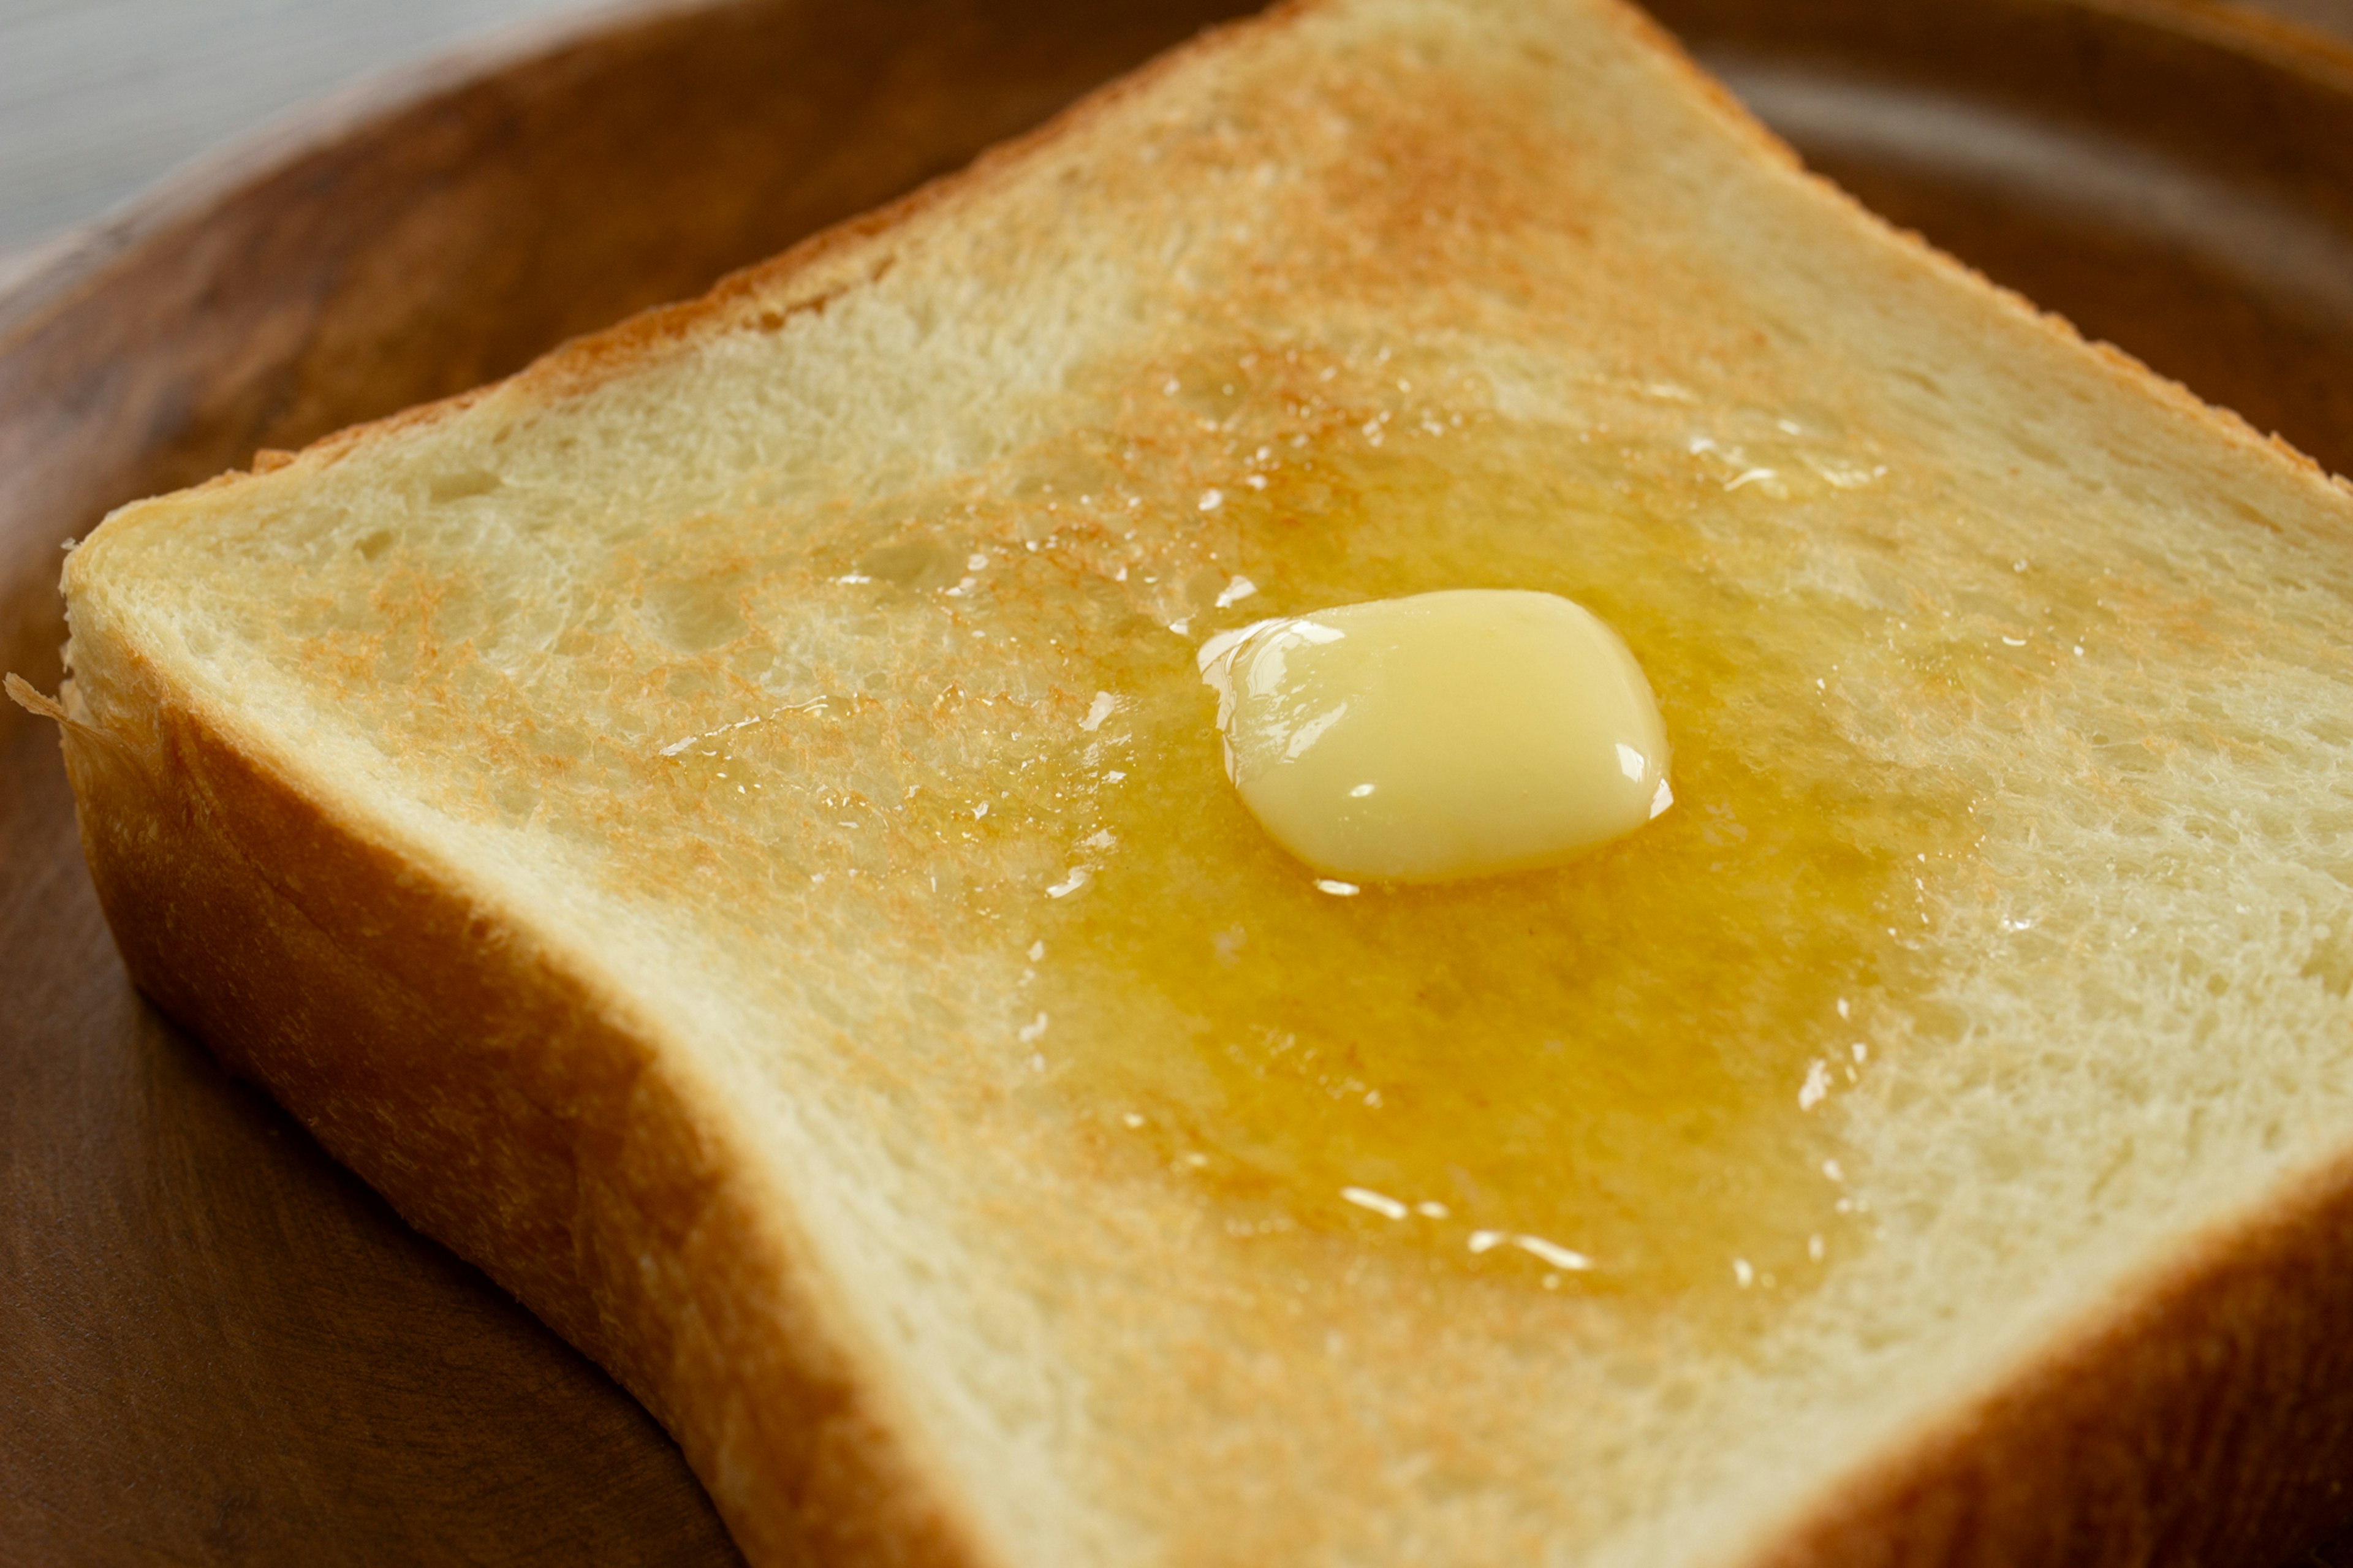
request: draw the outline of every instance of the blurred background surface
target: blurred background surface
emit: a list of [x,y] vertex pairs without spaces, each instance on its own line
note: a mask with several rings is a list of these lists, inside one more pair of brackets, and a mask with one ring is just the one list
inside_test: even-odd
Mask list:
[[[430,56],[454,44],[555,16],[596,10],[607,0],[0,0],[0,288],[33,260],[45,240],[102,214],[182,166],[292,108],[370,73]],[[2242,8],[2266,11],[2353,37],[2353,0],[2242,0]]]
[[457,42],[549,14],[588,11],[586,0],[0,0],[0,253],[19,254],[58,230],[98,216],[184,163],[299,104],[372,71],[422,58]]

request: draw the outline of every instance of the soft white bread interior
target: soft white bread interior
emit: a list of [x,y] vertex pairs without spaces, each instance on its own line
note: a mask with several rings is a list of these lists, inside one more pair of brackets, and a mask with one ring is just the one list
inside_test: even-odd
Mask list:
[[[670,1426],[754,1561],[1050,1564],[2127,1561],[2238,1547],[2299,1526],[2353,1431],[2344,1321],[2353,1074],[2353,498],[2310,466],[1883,226],[1808,176],[1636,15],[1608,0],[1327,0],[1216,35],[914,201],[466,397],[117,514],[70,556],[68,750],[94,874],[138,981],[396,1202],[607,1363]],[[1220,783],[1194,646],[1259,615],[1466,584],[1556,588],[1609,616],[1650,670],[1676,743],[1676,811],[1589,866],[1457,893],[1324,898],[1265,846]],[[1376,1038],[1344,1073],[1284,1077],[1283,1038],[1244,1027],[1290,984],[1459,1043],[1486,1121]],[[1574,1016],[1558,1071],[1526,1066],[1552,1006]]]

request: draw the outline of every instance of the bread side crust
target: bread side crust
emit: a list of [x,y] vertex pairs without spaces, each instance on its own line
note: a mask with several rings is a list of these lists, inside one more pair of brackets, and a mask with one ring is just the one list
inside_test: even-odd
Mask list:
[[789,1207],[761,1188],[724,1108],[636,1018],[583,982],[515,921],[322,804],[198,711],[174,702],[134,654],[111,673],[106,729],[68,716],[62,736],[86,858],[132,980],[165,1014],[209,1046],[231,1071],[261,1085],[416,1227],[453,1247],[613,1374],[673,1433],[752,1563],[867,1563],[920,1568],[993,1568],[999,1559],[897,1411],[791,1225]]

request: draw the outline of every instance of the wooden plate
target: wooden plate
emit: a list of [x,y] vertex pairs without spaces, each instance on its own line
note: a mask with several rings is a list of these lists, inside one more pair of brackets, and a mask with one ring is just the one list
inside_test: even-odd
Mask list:
[[[0,302],[0,664],[54,682],[58,546],[112,504],[512,369],[558,339],[674,296],[941,171],[1213,17],[1233,0],[921,0],[885,9],[842,0],[657,0],[374,86],[179,184],[87,238]],[[0,1558],[52,1563],[726,1563],[733,1552],[675,1448],[631,1400],[469,1268],[410,1232],[280,1114],[142,1005],[125,982],[82,869],[52,736],[8,711],[0,731]],[[1883,211],[2345,472],[2353,458],[2353,55],[2298,33],[2165,0],[1665,0],[1658,11],[1817,164]]]

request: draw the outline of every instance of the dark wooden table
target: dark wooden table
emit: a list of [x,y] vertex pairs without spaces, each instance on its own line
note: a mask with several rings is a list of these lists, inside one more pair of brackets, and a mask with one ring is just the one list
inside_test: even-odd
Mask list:
[[0,253],[16,253],[71,225],[86,221],[264,119],[343,86],[354,77],[558,9],[578,10],[593,0],[0,0]]

